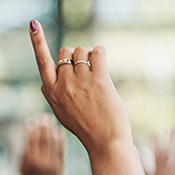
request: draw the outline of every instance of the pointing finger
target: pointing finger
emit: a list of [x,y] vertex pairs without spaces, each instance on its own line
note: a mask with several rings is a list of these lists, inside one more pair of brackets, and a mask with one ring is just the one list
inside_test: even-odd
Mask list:
[[37,20],[31,20],[30,23],[29,30],[31,39],[35,54],[37,63],[43,83],[46,88],[52,87],[55,82],[57,78],[56,70],[56,66],[51,56],[49,49],[47,45],[42,27],[39,22],[35,21]]

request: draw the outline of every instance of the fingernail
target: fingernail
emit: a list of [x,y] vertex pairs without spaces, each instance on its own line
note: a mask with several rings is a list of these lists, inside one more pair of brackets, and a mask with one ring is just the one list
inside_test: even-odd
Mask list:
[[33,32],[37,32],[38,30],[38,25],[37,21],[33,19],[33,20],[30,21],[30,28],[32,31]]

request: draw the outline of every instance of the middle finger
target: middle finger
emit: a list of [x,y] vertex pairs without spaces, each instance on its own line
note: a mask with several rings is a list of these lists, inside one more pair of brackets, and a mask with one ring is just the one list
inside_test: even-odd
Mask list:
[[75,73],[76,73],[81,76],[83,74],[89,73],[90,69],[90,68],[87,63],[89,60],[90,54],[92,50],[91,48],[79,47],[77,47],[74,52],[73,56],[74,62],[74,69]]

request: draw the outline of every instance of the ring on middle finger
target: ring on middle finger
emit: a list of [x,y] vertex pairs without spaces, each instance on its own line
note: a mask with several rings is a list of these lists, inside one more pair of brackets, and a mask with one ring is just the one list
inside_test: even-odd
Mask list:
[[90,68],[91,66],[90,61],[80,60],[79,60],[75,62],[74,65],[75,66],[78,64],[82,63],[87,64]]

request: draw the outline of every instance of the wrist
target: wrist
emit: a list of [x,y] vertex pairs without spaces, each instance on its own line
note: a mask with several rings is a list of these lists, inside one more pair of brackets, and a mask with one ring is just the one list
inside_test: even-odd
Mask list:
[[133,144],[132,135],[130,130],[126,130],[121,132],[118,132],[113,130],[112,134],[106,134],[106,132],[105,132],[98,134],[92,134],[87,136],[85,140],[86,142],[84,145],[88,153],[93,155],[94,154],[101,154],[104,152],[105,154],[107,150],[111,151],[109,150],[116,148],[122,149],[124,147],[132,147],[133,149]]
[[115,140],[111,142],[105,141],[107,142],[100,143],[102,144],[92,146],[87,149],[87,151],[89,155],[89,157],[97,157],[102,158],[103,156],[106,157],[104,156],[109,156],[111,153],[125,150],[126,152],[126,150],[130,150],[130,151],[134,152],[134,148],[133,143],[132,141],[128,141],[116,139],[117,140]]
[[104,172],[100,175],[110,174],[107,172],[111,172],[111,175],[116,174],[127,174],[129,175],[142,174],[136,156],[133,144],[134,143],[122,141],[116,140],[118,141],[108,144],[104,144],[106,145],[102,148],[97,149],[99,150],[93,149],[92,148],[89,152],[88,151],[93,173],[93,175],[99,174],[99,172]]

